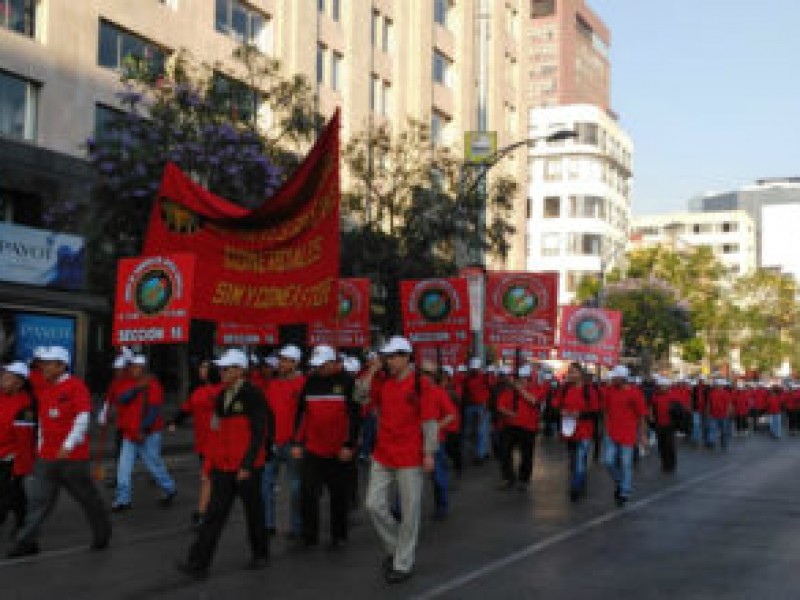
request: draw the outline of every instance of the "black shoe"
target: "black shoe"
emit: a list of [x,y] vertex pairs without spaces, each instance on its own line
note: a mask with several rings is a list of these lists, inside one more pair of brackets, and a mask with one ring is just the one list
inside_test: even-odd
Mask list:
[[384,575],[388,574],[389,572],[393,570],[394,556],[392,555],[387,555],[384,559],[381,564],[382,572],[383,570]]
[[114,503],[111,507],[111,513],[120,513],[132,510],[132,503]]
[[277,529],[274,527],[268,527],[267,526],[266,531],[268,537],[274,537],[277,533]]
[[390,584],[396,584],[401,583],[411,578],[413,573],[412,571],[404,572],[406,571],[400,571],[393,568],[385,573],[385,577],[386,581]]
[[93,541],[90,547],[90,551],[101,551],[106,549],[109,547],[111,538],[110,535],[106,537],[98,540]]
[[208,577],[208,570],[188,562],[179,562],[175,564],[177,570],[188,577],[195,580],[202,580]]
[[269,560],[268,556],[262,556],[258,557],[253,557],[249,562],[246,567],[247,570],[260,570],[266,568],[269,564]]
[[570,489],[569,493],[569,497],[572,502],[576,502],[579,501],[582,495],[582,491],[578,489]]
[[621,495],[621,490],[619,484],[615,486],[614,496],[614,500],[618,502],[622,496]]
[[171,506],[177,494],[177,490],[173,490],[173,491],[165,494],[158,502],[159,506],[163,508],[167,508]]
[[628,498],[624,496],[620,495],[616,500],[616,506],[620,508],[624,507],[627,503],[628,502]]
[[39,548],[38,543],[32,542],[17,543],[6,555],[7,559],[13,559],[37,555],[39,552]]

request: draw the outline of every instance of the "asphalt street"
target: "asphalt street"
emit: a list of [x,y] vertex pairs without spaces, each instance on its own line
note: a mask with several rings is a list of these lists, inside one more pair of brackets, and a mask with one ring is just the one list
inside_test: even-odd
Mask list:
[[[348,548],[333,552],[321,548],[310,551],[294,547],[280,535],[273,541],[271,566],[256,573],[243,569],[249,557],[240,508],[236,509],[223,537],[208,581],[190,582],[174,570],[175,561],[184,556],[192,537],[187,523],[196,494],[198,465],[194,456],[176,455],[169,459],[180,489],[176,504],[170,509],[157,508],[158,493],[142,472],[137,476],[133,511],[115,516],[112,548],[99,554],[88,551],[88,530],[75,504],[64,494],[42,532],[40,556],[15,562],[0,560],[0,595],[1,599],[164,598],[192,599],[239,598],[449,598],[563,598],[800,599],[800,438],[774,441],[763,435],[734,439],[730,452],[699,450],[680,443],[678,474],[661,475],[656,455],[646,456],[637,467],[634,500],[624,509],[614,508],[612,483],[600,465],[592,465],[587,499],[574,505],[566,497],[566,456],[560,441],[539,440],[532,488],[527,492],[494,490],[499,476],[495,463],[468,468],[452,498],[452,515],[444,522],[431,521],[432,495],[426,490],[426,511],[414,578],[398,587],[387,586],[380,575],[381,548],[363,510],[355,514]],[[9,546],[7,525],[0,533],[2,554]]]

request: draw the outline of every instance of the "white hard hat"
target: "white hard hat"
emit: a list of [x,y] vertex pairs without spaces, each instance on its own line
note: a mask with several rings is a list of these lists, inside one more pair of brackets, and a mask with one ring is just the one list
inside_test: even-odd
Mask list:
[[298,362],[302,359],[302,352],[297,346],[293,345],[287,345],[282,348],[278,354],[279,357]]
[[311,356],[309,360],[309,365],[312,367],[318,367],[329,362],[335,362],[337,359],[337,355],[332,347],[325,345],[315,346],[312,352]]
[[413,352],[411,344],[407,338],[400,336],[393,336],[380,350],[381,354],[389,355],[399,353],[411,354]]
[[230,349],[225,351],[219,359],[213,361],[215,365],[222,368],[233,367],[238,367],[246,369],[248,365],[248,360],[247,356],[243,351],[236,349]]
[[19,361],[15,361],[2,367],[2,370],[19,376],[28,380],[30,373],[29,367],[23,362]]

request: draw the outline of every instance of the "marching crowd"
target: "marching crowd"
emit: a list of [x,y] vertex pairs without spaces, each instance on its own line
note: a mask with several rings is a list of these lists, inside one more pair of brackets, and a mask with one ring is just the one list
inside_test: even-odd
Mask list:
[[493,457],[499,464],[499,491],[529,489],[537,436],[560,437],[568,447],[568,495],[576,503],[588,493],[588,461],[594,450],[615,482],[614,503],[623,507],[633,494],[633,464],[655,436],[664,474],[676,471],[676,437],[703,447],[727,449],[732,435],[749,436],[764,422],[771,437],[781,438],[785,415],[791,435],[800,431],[800,389],[786,382],[729,381],[720,377],[699,380],[632,377],[627,368],[619,365],[600,378],[573,362],[561,380],[539,365],[484,365],[480,358],[456,367],[414,361],[415,352],[407,338],[393,337],[379,351],[367,354],[363,362],[327,346],[316,346],[306,358],[298,347],[289,344],[270,357],[257,358],[234,348],[199,364],[195,389],[174,414],[165,414],[163,389],[144,356],[126,350],[114,360],[114,376],[96,418],[104,433],[113,420],[117,434],[115,498],[109,508],[101,498],[90,463],[89,431],[92,408],[88,387],[70,371],[71,354],[62,347],[38,348],[29,364],[14,361],[0,371],[0,522],[14,518],[12,559],[37,554],[40,529],[63,488],[82,507],[91,528],[91,549],[99,552],[109,546],[112,529],[110,514],[132,510],[132,473],[140,459],[161,491],[160,505],[170,507],[178,491],[161,455],[162,433],[192,419],[195,451],[199,458],[199,492],[192,520],[196,536],[178,570],[195,579],[207,576],[221,534],[237,496],[243,504],[251,557],[249,568],[260,569],[268,564],[270,538],[278,533],[276,501],[280,471],[285,468],[290,508],[286,535],[307,548],[320,544],[320,501],[324,489],[329,499],[330,548],[344,548],[348,540],[349,512],[359,504],[359,462],[369,463],[365,505],[385,552],[380,566],[388,583],[401,583],[413,574],[426,473],[432,478],[434,519],[446,519],[450,505],[450,478],[461,476],[466,458],[478,465]]

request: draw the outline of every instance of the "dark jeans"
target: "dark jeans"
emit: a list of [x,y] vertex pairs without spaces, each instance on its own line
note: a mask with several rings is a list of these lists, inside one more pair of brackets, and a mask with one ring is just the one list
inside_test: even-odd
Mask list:
[[[504,480],[510,483],[517,481],[524,483],[529,483],[532,472],[536,433],[517,427],[505,427],[502,433],[502,475]],[[516,476],[514,470],[514,449],[519,450],[520,458],[519,466]]]
[[330,528],[332,540],[347,540],[347,521],[348,493],[350,489],[351,476],[348,463],[343,463],[337,458],[326,458],[306,452],[303,459],[302,476],[301,500],[303,521],[304,541],[310,544],[317,543],[319,538],[319,506],[323,485],[327,488],[330,501]]
[[64,488],[82,508],[92,530],[92,544],[105,545],[111,536],[111,524],[107,510],[98,490],[90,476],[89,461],[65,460],[39,460],[35,466],[29,488],[29,504],[24,526],[19,532],[16,539],[18,544],[32,544],[37,542],[40,527],[56,504],[60,489]]
[[13,471],[14,461],[5,461],[0,463],[0,524],[6,521],[8,512],[12,512],[15,517],[15,525],[20,528],[23,524],[25,519],[27,506],[27,500],[24,487],[24,477],[14,475]]
[[205,570],[211,564],[220,536],[229,516],[233,503],[237,496],[242,500],[249,542],[253,558],[266,558],[269,554],[268,538],[265,526],[265,515],[261,490],[261,485],[263,478],[263,468],[251,470],[249,478],[237,481],[237,473],[212,470],[210,477],[211,483],[211,495],[204,519],[198,531],[196,539],[189,550],[189,564],[198,569]]
[[787,411],[788,429],[791,434],[800,430],[800,410],[793,409]]
[[674,427],[670,426],[658,426],[656,430],[658,445],[658,449],[662,467],[662,471],[667,472],[674,472],[676,467],[675,431]]
[[451,461],[455,475],[460,478],[463,468],[463,442],[461,432],[447,432],[445,438],[445,451],[448,458]]

